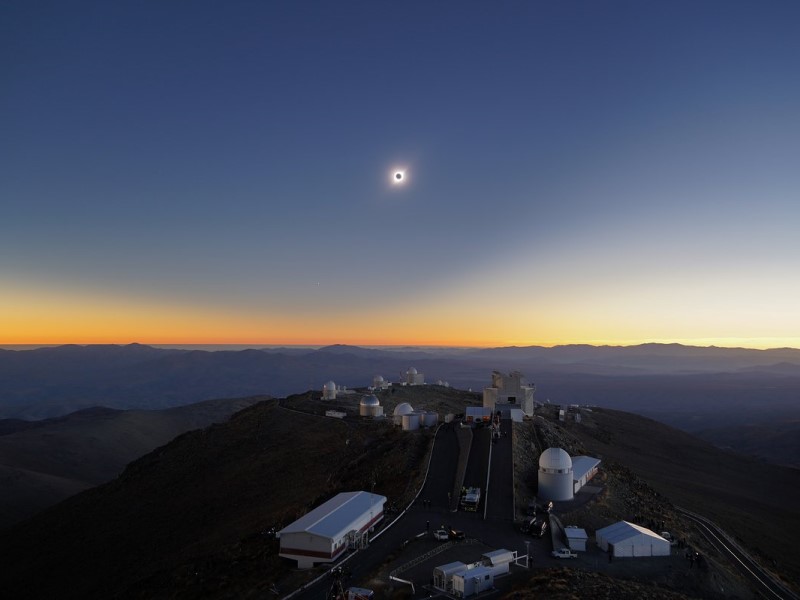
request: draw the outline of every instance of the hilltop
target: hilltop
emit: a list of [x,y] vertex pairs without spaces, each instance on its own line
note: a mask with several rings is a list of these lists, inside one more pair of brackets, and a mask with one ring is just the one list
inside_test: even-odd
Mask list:
[[[420,484],[433,432],[403,433],[385,421],[329,419],[319,415],[327,406],[315,391],[278,400],[263,400],[235,414],[229,421],[184,434],[129,465],[117,479],[77,495],[0,534],[0,558],[4,565],[0,586],[22,599],[27,597],[224,598],[264,597],[272,583],[279,581],[284,590],[300,584],[307,573],[298,573],[277,556],[277,543],[269,534],[342,490],[367,489],[387,496],[392,511],[408,504]],[[794,536],[769,525],[770,519],[780,519],[784,527],[797,521],[788,508],[800,488],[792,478],[775,483],[776,475],[789,476],[777,467],[753,471],[750,464],[665,426],[625,413],[596,410],[588,426],[567,425],[561,433],[607,461],[626,465],[670,500],[709,514],[750,546],[754,533],[760,537],[756,543],[789,550]],[[477,395],[438,386],[397,389],[380,394],[386,413],[402,400],[445,413],[479,401]],[[356,394],[334,401],[352,412],[361,396]],[[765,495],[783,493],[783,498],[769,502],[751,502],[759,492]],[[752,493],[741,491],[750,472]],[[618,477],[619,467],[609,468],[607,477]],[[734,528],[742,518],[750,524]],[[623,483],[636,476],[624,474]],[[627,586],[617,580],[612,586]]]
[[[492,370],[521,371],[537,388],[537,400],[563,404],[589,404],[640,414],[704,437],[709,441],[783,465],[800,465],[800,449],[795,442],[800,427],[800,406],[796,400],[800,382],[800,350],[790,348],[766,350],[683,346],[679,344],[645,344],[637,346],[593,346],[519,347],[472,349],[398,347],[377,349],[337,344],[321,348],[285,348],[230,350],[165,349],[134,344],[128,345],[66,346],[28,350],[0,350],[0,419],[46,419],[97,406],[123,410],[160,410],[211,399],[264,395],[282,397],[303,389],[320,389],[328,379],[353,389],[371,384],[374,375],[382,375],[389,381],[399,381],[411,365],[426,375],[427,382],[443,381],[457,388],[479,390],[489,384]],[[787,428],[775,429],[774,423],[789,423]]]

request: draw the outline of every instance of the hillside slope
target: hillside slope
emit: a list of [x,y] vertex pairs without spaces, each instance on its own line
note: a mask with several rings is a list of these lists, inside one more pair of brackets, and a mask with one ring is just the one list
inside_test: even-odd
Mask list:
[[652,420],[632,414],[605,409],[592,409],[591,417],[580,424],[568,422],[567,429],[580,440],[589,452],[607,462],[614,461],[625,465],[673,503],[697,512],[713,520],[741,540],[746,547],[763,557],[766,564],[776,563],[778,572],[796,582],[800,581],[800,554],[796,542],[800,534],[800,470],[767,464],[757,460],[723,451],[706,442]]
[[431,438],[426,435],[405,436],[387,424],[354,423],[308,415],[282,408],[277,401],[264,401],[238,413],[228,422],[185,434],[130,465],[118,479],[71,498],[24,523],[0,533],[0,587],[18,598],[66,597],[243,597],[264,594],[274,579],[286,573],[286,566],[277,558],[277,545],[262,535],[263,530],[289,523],[319,502],[344,489],[372,489],[398,503],[410,489],[411,478],[419,476],[419,468]]
[[254,398],[242,399],[214,400],[162,411],[122,411],[103,408],[89,409],[58,418],[41,421],[0,421],[0,460],[0,529],[26,518],[78,492],[110,480],[118,475],[129,462],[168,442],[181,433],[226,420],[234,413],[256,402]]

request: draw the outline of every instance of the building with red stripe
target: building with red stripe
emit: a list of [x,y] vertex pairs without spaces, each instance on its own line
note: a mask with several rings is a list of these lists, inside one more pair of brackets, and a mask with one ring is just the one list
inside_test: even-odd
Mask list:
[[368,543],[370,530],[383,519],[386,497],[363,491],[341,493],[305,515],[280,531],[280,556],[297,561],[298,568],[311,568],[316,563],[334,562],[344,554],[346,550],[365,547]]

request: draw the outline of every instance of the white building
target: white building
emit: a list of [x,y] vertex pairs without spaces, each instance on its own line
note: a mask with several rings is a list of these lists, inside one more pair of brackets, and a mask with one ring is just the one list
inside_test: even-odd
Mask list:
[[504,549],[499,549],[485,553],[481,557],[481,561],[483,565],[491,569],[494,577],[497,577],[509,573],[511,564],[517,560],[517,552]]
[[377,390],[384,390],[389,388],[390,384],[385,380],[383,376],[379,375],[375,375],[373,378],[373,383],[372,387]]
[[395,425],[401,426],[403,422],[403,415],[409,415],[415,412],[413,408],[410,404],[406,402],[402,402],[396,406],[393,412],[393,421]]
[[459,561],[451,563],[434,568],[433,573],[433,584],[435,588],[449,593],[452,592],[452,580],[454,575],[468,569],[467,565],[462,562]]
[[452,581],[453,594],[458,597],[464,598],[479,594],[485,591],[493,589],[494,585],[494,575],[491,568],[484,566],[480,563],[476,563],[472,568],[453,574]]
[[335,400],[337,390],[335,382],[329,381],[324,384],[322,391],[322,400]]
[[576,552],[581,551],[586,551],[586,546],[588,539],[588,534],[584,529],[573,526],[566,526],[564,529],[569,549]]
[[421,424],[421,413],[416,412],[412,412],[401,416],[401,426],[402,430],[407,431],[415,431],[419,429]]
[[424,385],[424,374],[418,372],[416,368],[412,367],[406,371],[405,376],[405,381],[406,385],[412,386],[417,385]]
[[338,559],[347,548],[359,548],[366,547],[370,530],[382,519],[386,497],[362,491],[341,493],[305,515],[279,532],[280,544],[279,555],[297,561],[299,568],[311,568],[316,563],[332,562]]
[[544,500],[553,501],[564,501],[573,499],[574,490],[572,461],[568,453],[560,448],[548,448],[541,455],[539,459],[538,484],[538,496]]
[[626,521],[621,521],[596,531],[596,540],[599,547],[603,550],[609,552],[615,557],[633,557],[670,556],[670,542],[650,530]]
[[365,395],[361,400],[359,406],[359,412],[360,416],[369,417],[378,417],[383,416],[383,409],[378,398],[374,395]]
[[601,459],[585,456],[570,457],[568,453],[560,448],[549,448],[541,454],[539,461],[538,484],[538,495],[544,499],[554,501],[572,500],[582,487],[591,480],[598,471]]
[[591,480],[598,471],[600,463],[600,459],[586,456],[577,456],[572,458],[574,494],[577,494],[579,490]]
[[521,409],[525,415],[532,416],[534,409],[534,399],[535,385],[528,385],[523,375],[517,371],[512,372],[507,376],[495,370],[492,374],[492,386],[484,388],[483,397],[483,406],[490,408],[494,411],[500,410],[504,418],[510,418],[510,409]]

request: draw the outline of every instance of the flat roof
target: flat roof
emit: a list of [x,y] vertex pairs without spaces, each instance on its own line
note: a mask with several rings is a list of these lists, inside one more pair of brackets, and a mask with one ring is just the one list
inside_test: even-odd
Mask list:
[[567,538],[579,540],[580,539],[588,540],[588,535],[584,528],[570,527],[565,527],[564,530]]
[[574,480],[579,480],[601,463],[600,459],[587,456],[577,456],[572,457],[573,477]]
[[367,513],[374,509],[376,517],[383,509],[383,504],[388,500],[384,496],[362,491],[341,493],[321,505],[286,527],[280,530],[279,534],[289,533],[306,532],[331,539],[335,539],[354,528],[354,524]]

